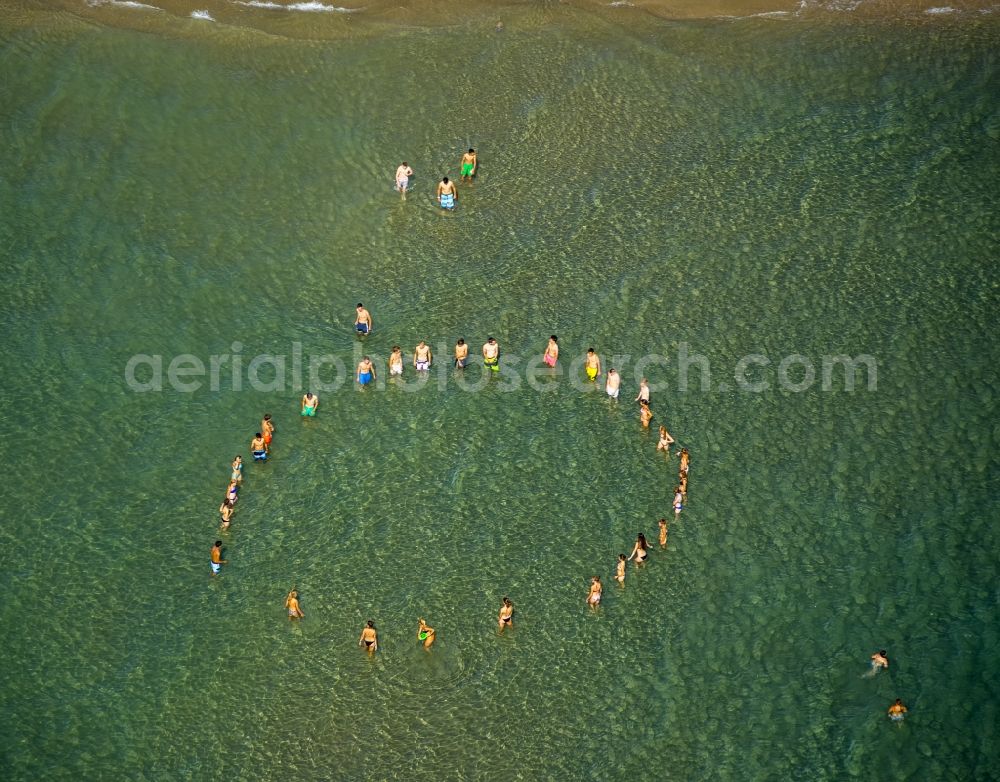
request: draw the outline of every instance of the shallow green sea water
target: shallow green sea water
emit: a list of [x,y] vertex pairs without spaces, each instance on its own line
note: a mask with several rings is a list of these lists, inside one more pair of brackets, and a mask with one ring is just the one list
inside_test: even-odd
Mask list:
[[[1000,125],[996,23],[991,15],[880,21],[761,19],[674,23],[525,8],[498,34],[480,23],[318,43],[211,25],[163,36],[56,19],[0,30],[0,298],[4,337],[0,381],[5,430],[0,770],[3,779],[994,779],[997,770],[998,627],[997,223]],[[442,357],[460,335],[477,350],[489,334],[501,341],[507,372],[486,379],[474,363],[465,383],[445,364],[422,386],[412,376],[363,391],[324,368],[319,416],[301,420],[292,362],[332,354],[345,365],[426,339]],[[693,454],[688,506],[648,565],[612,589],[615,556],[668,512],[678,463],[657,458],[655,434],[641,431],[632,400],[642,371],[654,381],[653,412]],[[133,355],[230,355],[217,388],[133,392],[125,378]],[[208,557],[230,460],[247,447],[264,411],[278,423],[271,461],[248,466],[220,577],[209,578]],[[470,144],[481,152],[481,173],[449,214],[433,205],[433,186]],[[625,376],[620,402],[586,390],[569,364],[592,345]],[[822,357],[872,355],[878,372],[846,391],[840,367],[822,390]],[[285,369],[269,391],[251,389],[246,366],[261,354],[285,357]],[[524,373],[552,332],[560,335],[563,375]],[[733,368],[751,353],[767,357],[746,375],[770,386],[756,393],[737,387]],[[355,645],[366,618],[379,626],[383,650],[371,661]],[[816,370],[815,383],[800,392],[801,362],[782,384],[778,363],[797,353]],[[357,300],[373,310],[376,329],[362,344],[350,331]],[[405,203],[390,187],[393,169],[405,158],[417,173]],[[504,594],[516,604],[516,630],[498,638],[494,619]],[[281,601],[296,584],[307,618],[290,624]],[[591,574],[607,584],[598,613],[583,606]],[[891,670],[865,679],[868,654],[887,647]],[[431,654],[416,643],[418,615],[439,630]],[[692,367],[683,391],[680,351],[708,360],[711,377]],[[911,708],[901,727],[884,717],[896,696]],[[232,380],[234,341],[243,367]]]

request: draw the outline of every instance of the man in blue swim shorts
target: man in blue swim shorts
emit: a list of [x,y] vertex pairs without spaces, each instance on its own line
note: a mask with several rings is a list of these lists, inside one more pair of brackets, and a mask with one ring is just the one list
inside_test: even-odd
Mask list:
[[364,356],[357,368],[357,373],[356,377],[357,381],[361,386],[365,386],[371,383],[375,378],[375,369],[373,364],[368,356]]
[[265,461],[267,457],[268,447],[262,434],[257,432],[251,442],[250,447],[254,461]]
[[437,197],[441,207],[449,210],[454,208],[457,197],[457,191],[454,183],[449,181],[449,179],[446,175],[439,184],[437,190]]
[[356,331],[360,334],[369,334],[372,329],[372,319],[368,310],[364,307],[362,303],[358,303],[356,309],[357,314],[355,324]]
[[213,576],[220,572],[222,564],[227,564],[227,560],[222,559],[221,554],[222,540],[216,540],[211,550],[210,559],[210,564]]

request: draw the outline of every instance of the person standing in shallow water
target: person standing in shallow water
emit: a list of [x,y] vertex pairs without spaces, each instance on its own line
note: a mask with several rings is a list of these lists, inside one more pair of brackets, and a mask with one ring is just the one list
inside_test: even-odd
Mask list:
[[217,540],[212,547],[210,555],[210,563],[213,576],[219,573],[221,569],[221,565],[229,563],[221,557],[221,552],[222,540]]
[[363,335],[370,334],[373,328],[373,320],[369,311],[359,302],[356,307],[356,315],[355,328],[357,333]]
[[600,579],[600,577],[595,575],[592,579],[587,599],[588,604],[593,610],[601,603],[602,585]]
[[502,633],[508,627],[512,628],[513,604],[508,596],[503,597],[498,619],[499,625],[499,632]]
[[433,358],[431,348],[422,339],[414,350],[413,361],[413,365],[417,371],[429,371]]
[[270,414],[265,414],[261,423],[261,431],[264,439],[265,445],[269,448],[272,441],[275,430]]
[[359,640],[359,646],[365,646],[369,655],[371,655],[378,650],[378,641],[376,629],[372,620],[368,620]]
[[429,649],[434,642],[436,635],[435,629],[426,624],[425,620],[422,618],[418,618],[418,624],[417,638],[422,642],[425,649]]
[[659,529],[659,544],[661,548],[666,548],[667,543],[668,527],[667,522],[665,518],[661,518],[658,523]]
[[653,418],[653,414],[647,402],[641,400],[640,405],[640,420],[643,428],[648,430],[650,422]]
[[221,527],[224,531],[229,529],[233,512],[234,511],[235,503],[229,500],[228,496],[223,499],[219,511],[221,518]]
[[662,424],[659,428],[659,441],[657,447],[657,451],[664,451],[667,458],[669,459],[670,455],[670,447],[675,441],[664,426]]
[[888,715],[891,720],[898,722],[902,721],[908,710],[898,697],[895,702],[888,710]]
[[301,406],[301,415],[305,417],[313,417],[318,407],[318,396],[307,390],[302,399]]
[[647,378],[641,378],[639,392],[634,401],[639,402],[645,401],[647,404],[650,400],[650,390]]
[[585,360],[585,370],[588,380],[593,381],[601,374],[601,362],[593,347],[588,349]]
[[454,366],[457,368],[463,369],[467,366],[469,347],[465,342],[464,338],[459,338],[456,343],[454,357]]
[[400,192],[404,201],[408,188],[409,178],[415,173],[405,160],[396,170],[395,179],[395,184],[396,190]]
[[476,173],[477,165],[477,155],[474,149],[470,147],[468,152],[464,153],[461,160],[461,178],[463,182],[467,181],[471,182]]
[[372,362],[368,356],[364,356],[357,366],[356,378],[359,385],[366,386],[373,382],[376,376],[375,368]]
[[287,595],[285,603],[289,619],[304,618],[304,613],[301,609],[299,604],[297,591],[293,588]]
[[615,579],[619,584],[619,585],[623,587],[626,573],[626,563],[627,561],[625,553],[620,553],[618,559]]
[[483,346],[482,351],[484,366],[488,368],[492,371],[499,371],[499,345],[495,339],[491,335]]
[[617,400],[619,396],[620,382],[621,378],[617,371],[613,368],[610,368],[607,374],[606,383],[606,393],[611,398]]
[[261,433],[257,432],[251,442],[250,447],[254,461],[265,461],[267,458],[267,446]]
[[632,552],[628,559],[630,561],[634,558],[637,565],[641,565],[647,557],[647,553],[648,545],[643,534],[639,532]]
[[454,209],[457,198],[457,190],[453,182],[452,183],[446,175],[439,184],[437,188],[437,198],[441,207],[449,210]]
[[881,650],[871,655],[871,674],[874,675],[881,670],[888,669],[889,663],[886,650]]
[[543,355],[543,363],[550,367],[555,367],[558,359],[559,350],[558,343],[558,339],[556,335],[551,335]]
[[394,345],[388,361],[389,365],[389,371],[391,376],[401,376],[403,373],[403,359],[400,346]]

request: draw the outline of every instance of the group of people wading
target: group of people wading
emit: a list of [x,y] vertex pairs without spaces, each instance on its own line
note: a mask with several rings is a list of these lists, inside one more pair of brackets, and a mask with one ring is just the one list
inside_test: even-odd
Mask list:
[[[243,457],[237,454],[231,465],[230,483],[220,509],[223,530],[228,530],[243,480]],[[264,414],[259,431],[251,439],[250,448],[254,462],[267,462],[275,430],[270,414]],[[648,556],[648,545],[644,534],[640,532],[629,556],[618,554],[615,580],[624,588],[627,561],[642,567]],[[680,464],[673,502],[676,520],[686,503],[690,452],[683,447],[679,452]],[[654,415],[650,407],[650,388],[646,378],[642,378],[635,401],[639,406],[641,427],[647,430]],[[430,346],[421,340],[413,351],[412,364],[417,373],[429,371],[434,359]],[[366,337],[373,333],[373,316],[360,301],[356,307],[354,326],[359,337]],[[483,365],[494,372],[499,371],[500,347],[495,338],[490,335],[482,348]],[[367,620],[357,643],[371,655],[379,649],[378,632],[373,620]],[[376,364],[365,355],[356,368],[356,382],[363,387],[373,384],[377,376]],[[592,346],[584,358],[584,370],[588,381],[596,382],[603,370],[600,357]],[[508,596],[503,596],[498,616],[498,631],[502,633],[513,626],[514,605]],[[557,335],[551,335],[542,357],[543,364],[554,369],[559,361],[559,344]],[[293,588],[286,596],[285,607],[290,620],[305,617],[301,608],[297,589]],[[619,398],[621,375],[613,367],[608,369],[605,386],[607,396],[615,401]],[[428,650],[436,640],[436,630],[418,617],[417,639]],[[599,575],[592,577],[586,602],[594,611],[600,605],[603,587]],[[300,414],[307,418],[315,417],[319,404],[318,396],[307,390],[301,401]],[[464,369],[468,363],[469,348],[464,339],[457,339],[453,359],[455,368]],[[402,376],[404,362],[400,346],[395,345],[388,361],[390,376]],[[228,561],[222,558],[222,540],[217,540],[212,548],[210,560],[212,575],[216,575]],[[676,442],[664,425],[660,425],[657,449],[670,458],[670,446]],[[668,528],[666,518],[658,521],[660,548],[666,549]],[[474,150],[469,150],[472,157],[470,164],[463,157],[463,171],[471,177],[475,170]],[[402,165],[397,173],[397,183],[408,184]]]

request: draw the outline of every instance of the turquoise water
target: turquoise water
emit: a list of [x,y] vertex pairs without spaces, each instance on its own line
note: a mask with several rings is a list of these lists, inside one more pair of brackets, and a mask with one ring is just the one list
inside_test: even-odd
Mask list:
[[[5,349],[0,360],[7,441],[3,571],[0,769],[5,779],[889,779],[991,779],[996,772],[998,664],[997,255],[998,108],[997,27],[991,16],[897,20],[614,21],[576,11],[524,9],[498,34],[475,22],[318,43],[211,25],[156,35],[41,16],[1,31],[0,234]],[[428,382],[322,391],[318,417],[301,420],[290,357],[336,355],[349,370],[363,350],[383,361],[393,345],[427,340],[442,356],[460,335],[477,350],[489,334],[500,340],[510,372],[468,391],[446,367]],[[223,371],[218,390],[133,392],[124,379],[132,355],[230,355],[237,340],[244,367],[259,353],[288,357],[283,387],[259,392]],[[633,409],[637,361],[653,354],[654,414],[693,455],[688,506],[648,565],[613,587],[614,558],[668,511],[678,462],[664,463]],[[618,404],[563,375],[516,382],[557,332],[565,369],[591,345],[624,371]],[[264,411],[279,428],[268,465],[250,465],[231,531],[219,536],[217,510],[233,454],[244,453]],[[471,144],[483,165],[451,214],[434,207],[433,186]],[[847,392],[839,372],[821,389],[822,358],[872,355],[878,375]],[[814,365],[818,380],[800,393],[781,387],[778,362],[793,353]],[[747,374],[771,385],[759,394],[736,388],[734,366],[750,353],[770,360]],[[357,300],[372,309],[377,329],[362,345],[350,332]],[[355,645],[366,618],[379,626],[383,650],[371,661]],[[697,369],[681,391],[680,349],[711,362],[707,390]],[[391,173],[403,158],[418,172],[406,202],[391,190]],[[497,637],[496,614],[504,594],[516,603],[515,631]],[[590,575],[603,577],[606,598],[596,614],[583,605]],[[306,619],[290,624],[281,601],[297,585]],[[230,564],[210,579],[207,553],[218,535]],[[891,670],[866,679],[868,654],[888,648]],[[415,639],[418,615],[439,631],[428,654]],[[896,696],[911,709],[902,727],[884,717]]]

